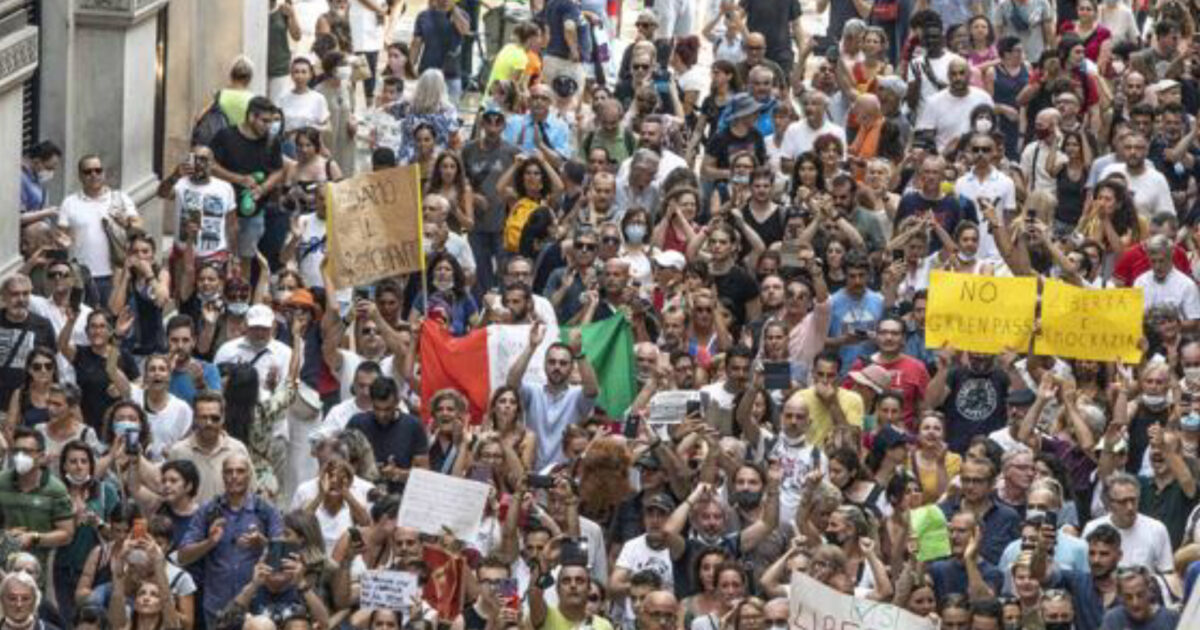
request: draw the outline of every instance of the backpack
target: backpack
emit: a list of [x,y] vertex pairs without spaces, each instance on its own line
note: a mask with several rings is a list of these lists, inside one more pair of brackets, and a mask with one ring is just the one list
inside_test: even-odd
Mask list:
[[520,246],[521,236],[530,217],[540,205],[537,201],[527,198],[522,198],[513,206],[506,219],[503,234],[503,244],[506,251],[512,253],[518,253]]
[[193,145],[198,144],[211,147],[211,141],[221,130],[231,126],[228,118],[220,106],[220,89],[214,95],[212,102],[196,120],[194,124],[191,140]]

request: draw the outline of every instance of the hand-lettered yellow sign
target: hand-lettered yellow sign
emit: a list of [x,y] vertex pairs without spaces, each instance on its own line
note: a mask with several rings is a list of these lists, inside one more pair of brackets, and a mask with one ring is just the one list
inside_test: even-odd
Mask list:
[[1040,333],[1035,343],[1035,353],[1042,355],[1055,355],[1060,357],[1098,361],[1112,361],[1119,357],[1126,363],[1137,363],[1141,358],[1142,353],[1138,346],[1142,333],[1144,301],[1141,289],[1108,289],[1098,290],[1077,288],[1060,281],[1047,280],[1043,288]]
[[419,167],[414,165],[365,174],[330,185],[327,198],[329,226],[329,256],[332,262],[333,279],[338,287],[345,288],[367,284],[386,278],[419,270],[423,262]]
[[926,347],[931,348],[952,347],[958,350],[998,355],[1007,349],[1022,351],[1028,348],[1033,329],[1037,296],[1037,282],[1035,278],[1009,278],[935,271],[931,274],[926,317]]

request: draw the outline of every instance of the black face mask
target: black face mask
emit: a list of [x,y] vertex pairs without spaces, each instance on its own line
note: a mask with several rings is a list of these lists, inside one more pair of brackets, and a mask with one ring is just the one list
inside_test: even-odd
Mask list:
[[1073,622],[1044,622],[1044,630],[1073,630]]
[[824,536],[825,536],[826,543],[836,546],[841,547],[846,541],[840,534],[832,532],[826,532]]
[[761,502],[762,496],[762,492],[744,491],[738,491],[732,494],[732,501],[740,508],[744,510],[750,510],[756,508]]

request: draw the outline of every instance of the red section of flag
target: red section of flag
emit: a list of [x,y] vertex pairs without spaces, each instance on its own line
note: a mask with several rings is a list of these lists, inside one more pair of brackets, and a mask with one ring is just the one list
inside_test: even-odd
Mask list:
[[421,366],[421,416],[428,423],[432,417],[430,401],[435,393],[442,389],[451,388],[463,393],[469,401],[472,423],[477,425],[481,422],[488,403],[490,383],[487,336],[487,329],[478,329],[463,337],[453,337],[445,327],[427,319],[422,325],[419,342]]
[[454,620],[462,612],[462,579],[465,568],[465,560],[461,555],[451,554],[438,547],[427,545],[422,550],[423,559],[428,575],[423,590],[423,599],[437,610],[440,620]]

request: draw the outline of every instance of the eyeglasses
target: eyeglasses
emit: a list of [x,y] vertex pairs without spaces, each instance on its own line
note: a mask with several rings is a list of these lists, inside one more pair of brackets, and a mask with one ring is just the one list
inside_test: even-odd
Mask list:
[[34,362],[29,365],[29,371],[45,371],[49,372],[53,371],[54,367],[53,363],[48,361],[37,361],[39,362]]
[[609,236],[601,237],[601,242],[605,244],[619,244],[620,242],[618,237]]
[[93,168],[85,168],[81,169],[81,174],[85,175],[98,175],[103,173],[104,171],[103,167],[95,167]]
[[650,22],[638,22],[635,27],[642,28],[656,28],[657,24]]
[[596,251],[597,245],[593,243],[577,243],[576,248],[581,251]]
[[631,66],[633,70],[648,70],[651,66],[648,64],[634,64]]
[[989,483],[990,479],[986,477],[964,477],[960,477],[961,481],[964,485],[985,485]]
[[373,327],[365,327],[360,330],[361,334],[366,335],[376,335],[380,334],[378,329]]
[[973,152],[978,154],[991,152],[991,147],[975,146],[971,148]]

